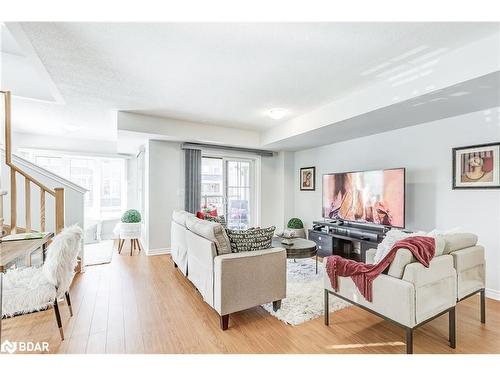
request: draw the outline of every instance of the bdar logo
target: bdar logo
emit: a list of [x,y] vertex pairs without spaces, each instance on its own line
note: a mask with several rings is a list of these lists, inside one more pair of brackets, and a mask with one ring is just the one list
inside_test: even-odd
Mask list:
[[13,354],[17,349],[17,343],[15,342],[10,342],[9,340],[5,340],[0,347],[0,351],[3,352],[10,353],[8,354]]

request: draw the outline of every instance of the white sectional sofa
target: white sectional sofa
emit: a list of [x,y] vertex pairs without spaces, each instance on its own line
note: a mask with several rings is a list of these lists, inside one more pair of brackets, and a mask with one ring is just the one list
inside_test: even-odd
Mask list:
[[180,210],[173,213],[172,228],[172,256],[175,263],[183,274],[189,279],[201,294],[205,302],[211,306],[220,316],[220,323],[223,330],[228,329],[229,319],[229,314],[264,304],[272,302],[275,310],[279,308],[281,300],[286,297],[286,250],[282,248],[271,248],[263,250],[235,253],[231,253],[229,241],[223,227],[217,223],[198,219],[193,215]]

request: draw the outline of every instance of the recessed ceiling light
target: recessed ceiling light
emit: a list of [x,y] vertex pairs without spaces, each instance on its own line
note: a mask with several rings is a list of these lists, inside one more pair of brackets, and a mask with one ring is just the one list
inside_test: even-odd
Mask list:
[[288,110],[287,110],[283,108],[273,108],[268,111],[268,116],[273,119],[276,120],[282,119],[284,117],[288,114]]

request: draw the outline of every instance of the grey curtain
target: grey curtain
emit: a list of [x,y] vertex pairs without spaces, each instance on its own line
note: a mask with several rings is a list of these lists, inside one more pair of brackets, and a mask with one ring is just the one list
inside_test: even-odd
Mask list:
[[192,213],[195,213],[200,210],[201,202],[201,150],[197,149],[186,149],[185,152],[185,210]]

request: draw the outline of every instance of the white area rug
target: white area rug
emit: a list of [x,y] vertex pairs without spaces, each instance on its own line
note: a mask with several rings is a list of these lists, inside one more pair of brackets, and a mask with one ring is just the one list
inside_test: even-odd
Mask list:
[[[263,308],[268,311],[271,315],[288,324],[294,325],[298,325],[310,320],[323,316],[324,302],[323,274],[324,269],[322,264],[318,264],[318,274],[315,273],[315,260],[311,258],[295,261],[291,260],[287,260],[287,297],[282,302],[281,307],[277,312],[273,312],[272,303],[263,305]],[[336,311],[344,308],[350,306],[350,304],[330,294],[330,312]]]
[[104,240],[94,244],[86,244],[84,247],[84,258],[85,266],[97,265],[102,264],[110,263],[112,259],[114,247],[114,240]]

